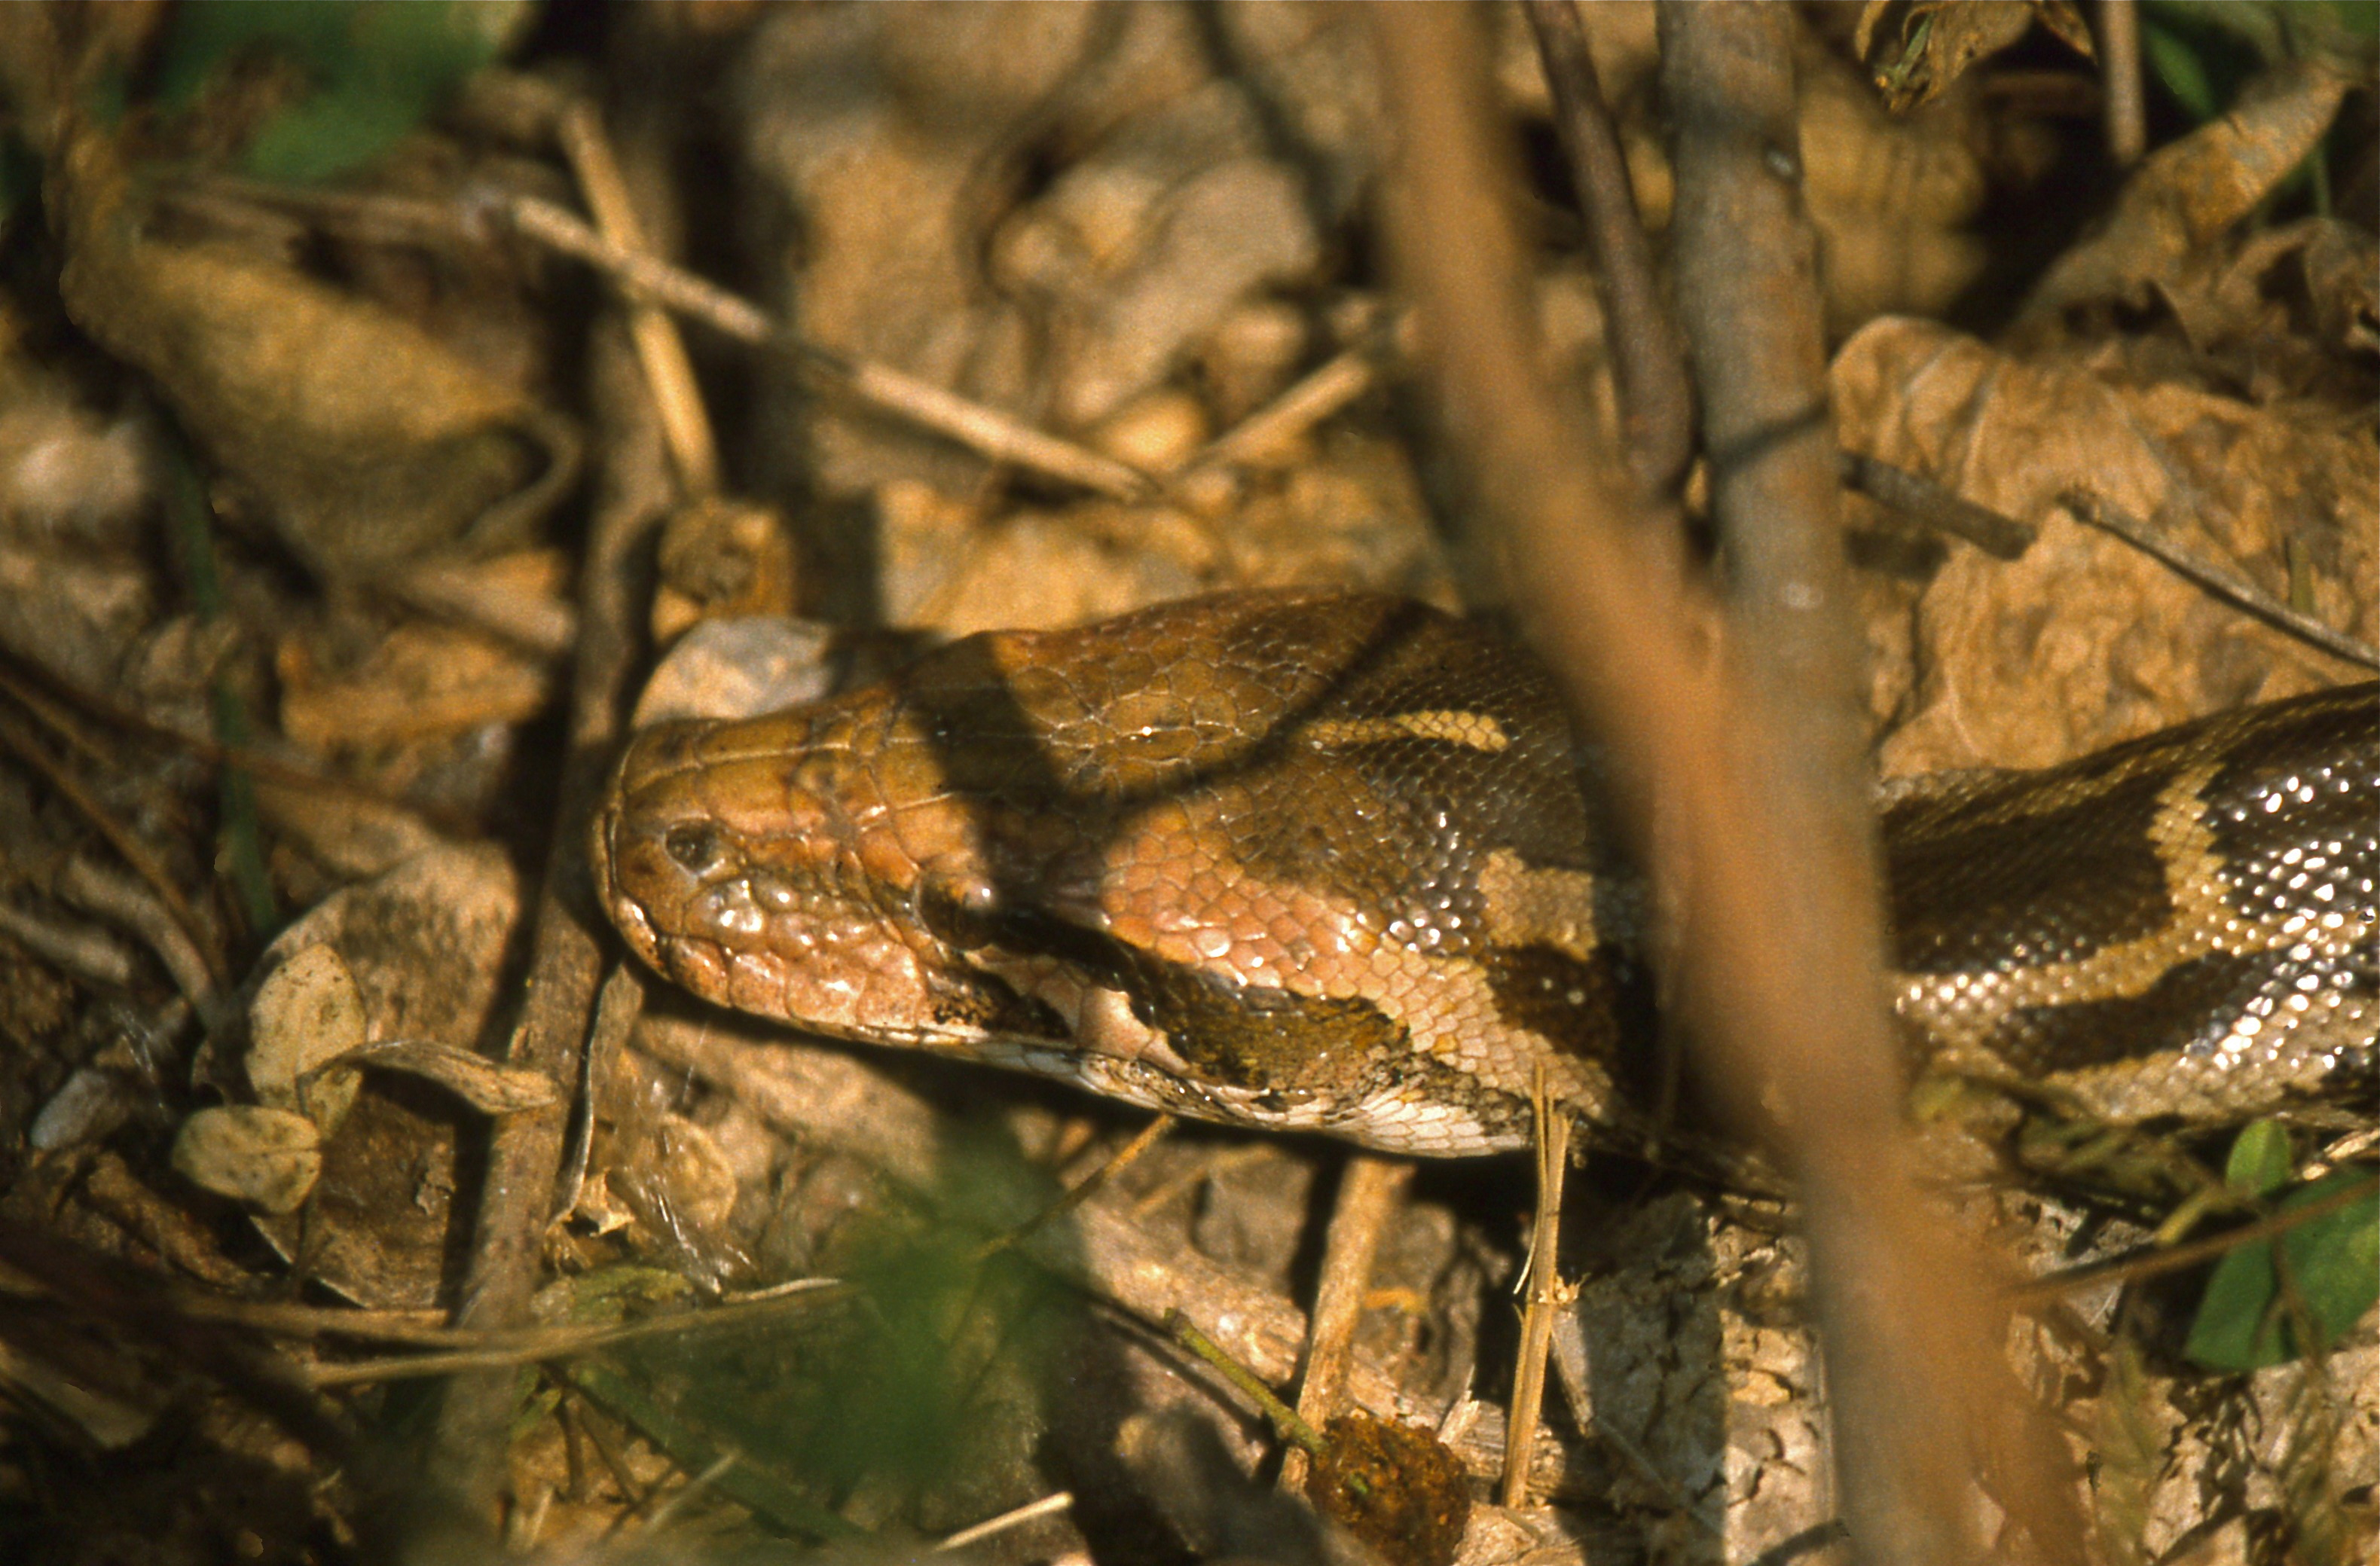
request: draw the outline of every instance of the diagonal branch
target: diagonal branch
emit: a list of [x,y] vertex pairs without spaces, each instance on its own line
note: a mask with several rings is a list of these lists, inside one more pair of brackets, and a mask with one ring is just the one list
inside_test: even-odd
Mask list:
[[[1688,939],[1678,974],[1700,1075],[1802,1182],[1852,1531],[1870,1560],[1974,1560],[1968,1461],[2006,1403],[1976,1267],[1908,1180],[1879,971],[1882,941],[1863,788],[1832,792],[1858,772],[1846,633],[1816,624],[1841,612],[1835,471],[1806,232],[1799,228],[1787,10],[1714,5],[1662,12],[1672,118],[1713,143],[1681,154],[1681,244],[1687,244],[1687,202],[1743,231],[1732,259],[1767,317],[1715,280],[1707,309],[1745,335],[1713,347],[1762,382],[1713,395],[1706,413],[1721,508],[1789,507],[1796,532],[1762,539],[1739,527],[1728,535],[1731,564],[1749,574],[1725,659],[1713,661],[1694,638],[1699,604],[1669,587],[1644,548],[1633,476],[1579,435],[1579,419],[1540,372],[1523,255],[1510,213],[1510,151],[1492,140],[1482,51],[1467,11],[1398,6],[1371,12],[1402,151],[1388,205],[1390,251],[1421,313],[1432,390],[1503,549],[1517,607],[1590,731],[1613,744],[1620,815]],[[1999,1497],[2046,1555],[2064,1555],[2072,1537],[2046,1495]],[[1785,623],[1780,652],[1741,650],[1747,637]],[[1688,163],[1700,179],[1732,176],[1707,196],[1686,191]]]

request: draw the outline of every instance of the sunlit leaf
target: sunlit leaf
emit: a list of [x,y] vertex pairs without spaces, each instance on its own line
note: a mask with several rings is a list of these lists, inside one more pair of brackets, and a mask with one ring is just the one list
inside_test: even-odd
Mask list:
[[[2225,1256],[2210,1278],[2185,1349],[2190,1358],[2211,1368],[2239,1372],[2277,1364],[2320,1348],[2350,1329],[2380,1298],[2380,1186],[2366,1171],[2341,1171],[2291,1194],[2277,1209],[2282,1216],[2329,1202],[2360,1186],[2363,1194],[2270,1239],[2252,1242]],[[2314,1342],[2302,1341],[2301,1329],[2310,1329]],[[2287,1270],[2289,1291],[2283,1292],[2281,1269]]]
[[2234,1139],[2226,1162],[2226,1183],[2246,1196],[2264,1197],[2281,1190],[2292,1172],[2291,1152],[2288,1132],[2279,1122],[2268,1119],[2256,1121],[2242,1128]]

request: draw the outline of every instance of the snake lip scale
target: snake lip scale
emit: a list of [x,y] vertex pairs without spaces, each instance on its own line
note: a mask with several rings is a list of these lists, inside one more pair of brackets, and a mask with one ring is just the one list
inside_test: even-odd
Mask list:
[[[1452,1156],[1525,1146],[1533,1080],[1592,1128],[1635,1123],[1655,1069],[1645,896],[1597,807],[1597,751],[1574,739],[1548,676],[1528,655],[1481,626],[1394,597],[1289,590],[1210,594],[1068,631],[986,633],[949,644],[884,683],[754,720],[658,724],[630,743],[593,828],[593,869],[606,910],[644,961],[702,998],[839,1038],[922,1048],[1030,1070],[1137,1103],[1240,1125],[1320,1131],[1388,1151]],[[1985,771],[1897,781],[1878,796],[1896,956],[1893,1000],[1913,1067],[2047,1086],[2108,1121],[2219,1122],[2374,1087],[2380,977],[2373,949],[2380,829],[2380,685],[2360,685],[2214,716],[2036,771]]]

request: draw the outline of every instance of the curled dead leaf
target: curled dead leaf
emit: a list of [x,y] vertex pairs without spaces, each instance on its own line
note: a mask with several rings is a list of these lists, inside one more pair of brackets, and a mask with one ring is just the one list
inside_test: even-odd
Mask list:
[[66,258],[58,286],[68,314],[99,343],[148,374],[182,423],[286,547],[325,577],[362,578],[442,545],[515,542],[566,490],[578,466],[579,439],[570,423],[465,358],[407,319],[226,243],[166,244],[147,236],[118,146],[105,131],[79,128],[51,172]]
[[442,1086],[476,1111],[492,1116],[551,1106],[559,1097],[551,1080],[537,1073],[501,1065],[469,1050],[424,1040],[389,1040],[353,1050],[335,1063],[338,1067],[370,1066],[404,1073]]
[[2233,110],[2149,156],[2129,178],[2113,212],[2097,235],[2066,253],[2044,276],[2024,306],[2025,317],[2047,316],[2066,307],[2103,299],[2140,302],[2148,285],[2177,281],[2209,246],[2252,212],[2307,157],[2329,128],[2352,81],[2341,73],[2310,62],[2286,62],[2251,83]]

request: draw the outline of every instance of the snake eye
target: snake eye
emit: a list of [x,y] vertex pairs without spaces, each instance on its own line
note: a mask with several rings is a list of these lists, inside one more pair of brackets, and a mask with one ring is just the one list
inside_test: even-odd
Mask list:
[[708,868],[716,861],[719,852],[716,835],[710,827],[689,823],[672,827],[664,836],[662,845],[668,856],[686,870],[698,873]]

